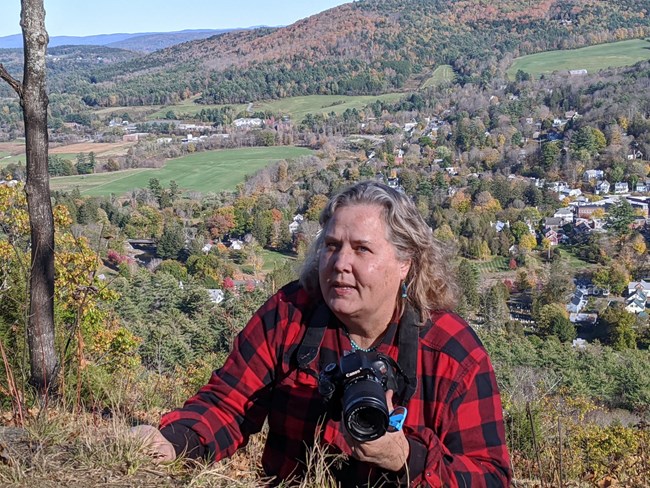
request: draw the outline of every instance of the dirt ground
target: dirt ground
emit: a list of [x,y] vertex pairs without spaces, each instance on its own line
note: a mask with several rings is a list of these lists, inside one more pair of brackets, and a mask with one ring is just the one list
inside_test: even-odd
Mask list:
[[49,152],[51,154],[57,154],[84,153],[93,152],[97,155],[101,155],[110,152],[120,152],[124,153],[128,147],[132,146],[135,143],[126,143],[122,142],[116,143],[98,143],[86,142],[84,143],[79,143],[54,147],[50,147]]
[[[131,142],[103,143],[84,142],[75,144],[51,146],[49,149],[49,154],[73,154],[94,152],[97,156],[106,155],[114,155],[125,154],[128,148],[136,143]],[[24,143],[12,142],[4,142],[0,144],[0,152],[8,153],[13,156],[19,155],[25,153],[25,147]]]

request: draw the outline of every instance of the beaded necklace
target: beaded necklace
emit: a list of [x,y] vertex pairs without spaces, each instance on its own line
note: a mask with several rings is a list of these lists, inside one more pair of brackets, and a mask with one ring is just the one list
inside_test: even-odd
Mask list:
[[353,351],[358,351],[366,353],[368,353],[376,351],[381,343],[375,345],[368,348],[364,348],[358,345],[351,337],[346,327],[343,327],[346,336],[349,340]]

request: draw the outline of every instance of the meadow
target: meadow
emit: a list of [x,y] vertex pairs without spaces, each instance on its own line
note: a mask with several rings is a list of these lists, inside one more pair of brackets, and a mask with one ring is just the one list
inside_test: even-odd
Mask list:
[[549,74],[555,71],[585,69],[590,73],[608,68],[629,66],[641,61],[650,60],[650,42],[646,39],[636,39],[585,47],[580,49],[551,51],[525,56],[515,59],[512,65],[507,71],[508,76],[513,79],[519,69],[536,77],[544,74]]
[[[355,108],[359,110],[376,100],[395,102],[405,95],[401,93],[388,93],[380,95],[356,96],[332,95],[315,95],[296,97],[291,97],[277,100],[259,101],[252,104],[228,104],[240,111],[269,111],[275,114],[287,115],[295,121],[300,121],[309,113],[315,114],[320,113],[326,114],[332,112],[339,114],[346,110]],[[193,116],[203,109],[223,107],[227,105],[202,105],[194,103],[192,98],[180,104],[163,107],[147,116],[150,120],[163,118],[171,109],[178,116]],[[117,113],[120,109],[114,109]]]
[[432,74],[423,84],[421,88],[425,89],[426,88],[434,87],[440,85],[444,83],[453,83],[455,79],[455,74],[452,66],[448,65],[442,65],[437,67]]
[[121,195],[138,188],[147,188],[150,178],[157,178],[164,187],[173,179],[183,191],[216,192],[227,190],[234,190],[237,184],[242,182],[245,176],[281,159],[294,158],[309,154],[311,150],[294,147],[266,147],[264,148],[247,148],[199,152],[180,158],[167,161],[164,167],[157,169],[138,169],[98,174],[51,178],[50,183],[51,190],[71,190],[77,186],[82,195],[97,196],[114,194]]

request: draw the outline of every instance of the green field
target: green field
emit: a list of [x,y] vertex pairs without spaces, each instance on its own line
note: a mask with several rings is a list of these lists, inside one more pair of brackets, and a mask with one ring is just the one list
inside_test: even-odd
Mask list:
[[54,190],[71,190],[77,186],[83,195],[99,196],[112,194],[121,195],[137,188],[146,188],[150,178],[158,178],[162,185],[166,186],[174,179],[181,189],[186,191],[215,192],[235,189],[236,185],[244,180],[244,175],[249,175],[273,162],[283,159],[299,157],[310,153],[309,149],[292,147],[268,147],[266,148],[248,148],[201,152],[184,157],[167,161],[165,167],[158,169],[139,169],[81,176],[51,178],[50,187]]
[[514,79],[517,71],[521,70],[537,77],[542,74],[549,74],[555,71],[585,69],[590,73],[607,68],[633,65],[638,62],[650,59],[650,41],[638,39],[598,45],[578,49],[570,50],[550,51],[516,58],[507,73],[510,78]]
[[[309,113],[327,113],[334,112],[339,114],[350,108],[360,109],[377,100],[392,102],[399,100],[405,94],[401,93],[389,93],[381,95],[357,96],[329,95],[317,95],[287,98],[276,100],[255,102],[252,107],[252,111],[271,111],[272,113],[288,115],[295,121],[300,121]],[[226,105],[200,105],[187,101],[179,105],[166,106],[149,115],[149,120],[163,118],[168,111],[172,110],[178,116],[192,116],[204,109],[222,107]],[[245,111],[250,104],[230,104],[239,111]]]
[[262,252],[262,256],[264,260],[264,264],[263,269],[264,272],[271,272],[276,267],[280,267],[287,261],[294,261],[296,260],[295,256],[285,254],[275,251],[264,249]]
[[455,74],[451,65],[441,65],[436,68],[432,74],[432,76],[426,80],[422,86],[424,88],[434,87],[444,83],[453,83],[455,79]]
[[476,262],[472,261],[475,265],[477,269],[481,274],[488,273],[494,273],[499,272],[510,271],[509,264],[510,258],[501,256],[497,256],[488,261],[480,262]]

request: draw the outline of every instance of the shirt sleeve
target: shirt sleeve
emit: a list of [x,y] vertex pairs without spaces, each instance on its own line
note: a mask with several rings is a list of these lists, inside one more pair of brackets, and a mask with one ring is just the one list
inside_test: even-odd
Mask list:
[[494,372],[485,352],[482,358],[473,368],[462,369],[456,377],[458,386],[448,399],[445,415],[438,433],[427,427],[405,429],[410,448],[407,464],[408,468],[402,479],[411,486],[442,487],[508,487],[511,479],[510,462],[505,440],[501,403]]
[[203,387],[180,408],[163,416],[160,423],[160,431],[174,446],[177,454],[195,458],[201,457],[216,460],[227,457],[246,444],[250,435],[260,431],[268,411],[281,341],[281,324],[287,322],[287,304],[281,304],[277,294],[259,309],[235,340],[232,351],[221,368],[213,373],[207,385]]

